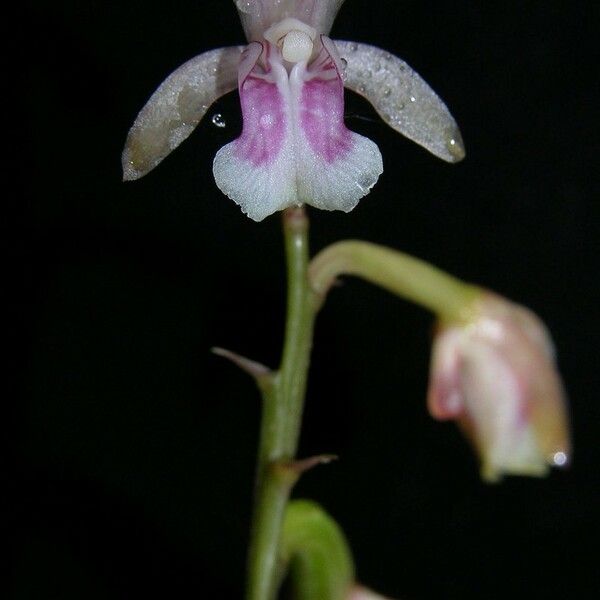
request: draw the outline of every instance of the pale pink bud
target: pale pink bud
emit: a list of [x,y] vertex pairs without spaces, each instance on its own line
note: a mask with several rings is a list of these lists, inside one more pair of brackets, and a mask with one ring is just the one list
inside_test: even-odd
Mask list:
[[547,474],[550,466],[564,466],[570,458],[570,444],[565,392],[555,362],[554,348],[546,328],[537,316],[527,309],[489,292],[483,292],[474,302],[466,319],[461,323],[443,324],[437,334],[433,348],[428,396],[428,408],[433,417],[441,420],[455,419],[477,449],[482,465],[482,477],[488,481],[497,481],[505,474],[542,476]]

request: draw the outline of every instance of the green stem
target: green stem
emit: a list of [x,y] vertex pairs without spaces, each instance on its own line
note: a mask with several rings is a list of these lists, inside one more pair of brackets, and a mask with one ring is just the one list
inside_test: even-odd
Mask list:
[[[357,275],[394,293],[429,308],[444,320],[465,319],[473,299],[480,292],[479,288],[464,283],[419,260],[393,250],[365,242],[349,241],[336,243],[319,253],[309,266],[308,243],[308,220],[303,208],[291,208],[283,212],[283,221],[288,279],[287,314],[282,360],[278,371],[271,373],[261,371],[255,375],[263,394],[263,409],[257,465],[256,492],[248,561],[247,600],[274,600],[286,566],[281,550],[283,521],[292,487],[304,466],[301,462],[294,462],[300,432],[315,315],[336,277],[342,274]],[[299,550],[305,575],[313,570],[305,555]],[[299,589],[310,589],[305,581]],[[249,371],[256,370],[251,363]]]
[[263,386],[263,410],[258,458],[255,506],[251,531],[248,566],[247,600],[274,600],[282,574],[279,561],[279,549],[283,519],[291,488],[297,476],[290,464],[296,453],[301,424],[315,313],[313,293],[308,284],[308,220],[303,208],[291,208],[283,212],[283,221],[288,279],[287,314],[283,353],[280,367]]
[[478,288],[465,283],[425,262],[398,251],[366,242],[349,240],[333,244],[322,251],[312,260],[309,271],[309,277],[312,288],[322,302],[338,276],[344,274],[358,276],[391,292],[431,310],[443,320],[450,321],[462,320],[467,318],[473,299],[482,291]]

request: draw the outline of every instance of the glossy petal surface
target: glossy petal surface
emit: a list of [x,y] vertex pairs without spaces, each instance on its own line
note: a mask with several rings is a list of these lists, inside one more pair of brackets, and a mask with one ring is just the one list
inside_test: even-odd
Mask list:
[[436,156],[448,162],[456,162],[464,158],[465,153],[462,138],[456,122],[443,102],[422,78],[405,62],[386,51],[369,45],[346,41],[335,40],[340,56],[347,62],[345,84],[347,88],[365,97],[389,126],[426,149]]
[[154,168],[192,132],[213,102],[223,95],[235,89],[237,84],[239,58],[243,47],[229,47],[206,52],[186,62],[169,76],[152,95],[146,105],[142,108],[129,132],[122,157],[123,173],[124,180],[132,180],[140,178]]

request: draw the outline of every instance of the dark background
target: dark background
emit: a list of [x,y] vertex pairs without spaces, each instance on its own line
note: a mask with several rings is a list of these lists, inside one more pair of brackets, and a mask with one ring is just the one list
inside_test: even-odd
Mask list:
[[[5,230],[9,246],[7,347],[11,349],[7,382],[16,384],[15,413],[9,412],[8,524],[14,533],[11,598],[163,598],[242,597],[260,399],[249,378],[208,351],[213,344],[227,347],[271,365],[277,365],[284,313],[284,276],[278,216],[255,225],[215,188],[211,159],[242,127],[235,92],[216,103],[191,138],[151,174],[136,183],[120,183],[120,153],[128,128],[151,92],[178,65],[207,48],[242,43],[242,33],[232,1],[111,2],[55,0],[25,3],[26,42],[9,60],[19,67],[26,113],[19,192],[6,200],[16,215]],[[356,279],[333,292],[318,319],[301,454],[339,453],[340,461],[306,474],[295,493],[318,500],[339,520],[351,541],[361,582],[397,598],[506,598],[535,593],[556,599],[598,589],[588,544],[596,539],[599,410],[595,318],[598,297],[592,290],[596,278],[598,115],[597,9],[592,1],[446,2],[347,0],[331,36],[380,45],[408,61],[446,101],[462,129],[469,155],[462,165],[448,166],[385,127],[365,101],[348,96],[348,125],[379,143],[386,169],[375,189],[349,214],[311,211],[313,250],[350,236],[398,247],[535,309],[552,330],[571,402],[575,449],[573,468],[543,480],[511,478],[498,487],[481,484],[472,452],[452,425],[433,422],[425,408],[432,316]],[[228,126],[219,129],[210,122],[220,112]]]

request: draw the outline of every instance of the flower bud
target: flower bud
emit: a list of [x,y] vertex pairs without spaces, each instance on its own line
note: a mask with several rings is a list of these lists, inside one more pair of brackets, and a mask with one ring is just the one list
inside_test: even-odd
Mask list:
[[551,466],[564,466],[571,455],[565,391],[555,363],[554,348],[546,328],[536,315],[527,309],[489,292],[483,292],[473,302],[464,321],[442,324],[434,340],[428,396],[428,408],[433,417],[441,420],[454,419],[476,448],[482,464],[482,477],[489,482],[498,481],[505,474],[545,476]]

